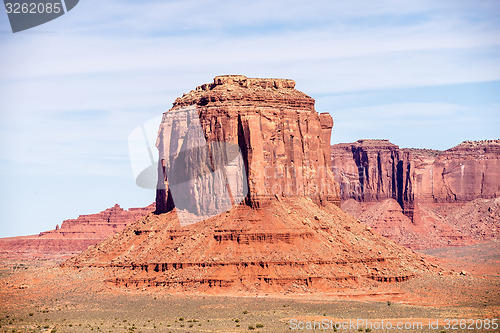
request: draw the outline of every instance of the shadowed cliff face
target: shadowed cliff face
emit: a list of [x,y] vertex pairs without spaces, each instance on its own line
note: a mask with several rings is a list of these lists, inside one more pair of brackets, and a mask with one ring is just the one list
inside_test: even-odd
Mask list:
[[[160,128],[157,146],[160,152],[159,179],[157,190],[157,213],[167,212],[176,207],[200,216],[213,216],[240,202],[242,194],[248,206],[257,207],[275,196],[308,196],[318,203],[327,202],[339,202],[338,189],[330,169],[330,139],[333,120],[329,114],[318,114],[314,109],[314,99],[294,89],[295,81],[280,79],[253,79],[234,75],[215,77],[214,83],[202,85],[175,101],[172,109],[165,113]],[[183,191],[176,191],[174,184],[184,183],[179,178],[185,180]]]
[[365,202],[374,202],[389,199],[395,199],[400,205],[406,214],[411,217],[414,197],[412,186],[411,167],[409,153],[401,150],[395,145],[386,140],[358,140],[357,142],[348,144],[339,144],[332,146],[331,151],[333,169],[336,180],[340,185],[341,200],[346,200],[351,198]]
[[[382,234],[406,246],[417,249],[451,245],[461,245],[498,238],[500,227],[498,217],[498,197],[500,197],[500,140],[489,140],[474,142],[466,141],[455,147],[442,152],[423,149],[401,149],[386,140],[359,140],[356,143],[332,145],[332,162],[335,176],[340,185],[341,197],[343,201],[342,208]],[[399,208],[393,206],[397,201]]]
[[421,202],[466,202],[479,198],[495,198],[500,196],[500,140],[490,140],[478,142],[466,141],[455,147],[442,152],[417,149],[402,149],[386,140],[359,140],[354,143],[332,145],[331,150],[333,169],[336,179],[340,185],[341,199],[346,200],[351,198],[361,201],[370,202],[388,199],[395,199],[401,206],[405,210],[411,209],[412,203],[417,200]]

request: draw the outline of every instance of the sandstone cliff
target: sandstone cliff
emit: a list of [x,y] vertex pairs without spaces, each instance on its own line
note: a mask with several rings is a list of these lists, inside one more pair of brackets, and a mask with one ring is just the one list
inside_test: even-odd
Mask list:
[[[500,197],[500,140],[488,140],[475,142],[467,141],[455,147],[442,152],[428,149],[400,149],[386,140],[360,140],[356,143],[332,145],[332,160],[335,177],[340,184],[341,195],[344,202],[341,207],[382,234],[402,244],[416,249],[452,245],[460,245],[499,238],[499,223],[500,208],[495,198]],[[400,205],[396,208],[386,200],[393,200]]]
[[467,202],[479,198],[486,199],[500,197],[500,140],[487,140],[483,141],[465,141],[457,146],[435,155],[417,150],[408,150],[412,156],[413,168],[413,182],[417,187],[414,192],[420,201],[447,202]]
[[414,196],[412,186],[411,167],[409,153],[402,151],[395,145],[386,140],[360,140],[350,144],[338,144],[331,147],[332,164],[335,177],[340,184],[341,200],[353,198],[359,201],[368,202],[381,201],[387,199],[394,199],[399,203],[405,214],[411,217],[413,210],[413,204]]
[[[247,204],[257,206],[275,196],[308,196],[316,202],[338,202],[338,191],[330,169],[330,139],[333,120],[328,113],[318,114],[314,109],[314,99],[294,88],[294,80],[274,79],[254,79],[239,75],[217,76],[212,83],[202,85],[175,101],[172,109],[165,113],[160,129],[157,145],[160,153],[159,180],[156,203],[158,212],[168,212],[174,207],[173,199],[169,184],[179,178],[187,180],[199,178],[181,192],[203,199],[203,207],[209,210],[228,203],[220,203],[226,190],[214,177],[235,178],[234,184],[228,184],[229,197],[240,188],[248,184]],[[241,160],[232,161],[228,156],[237,154],[227,151],[233,149],[241,153]],[[183,167],[177,168],[171,163],[174,159],[181,165],[195,165],[196,169]],[[196,214],[206,214],[200,206],[189,210]],[[213,182],[213,186],[202,186],[207,177]],[[190,198],[182,197],[177,201],[186,202]],[[226,168],[218,168],[229,164],[233,171]],[[200,128],[193,126],[199,120]],[[190,106],[195,112],[186,111]],[[169,172],[175,176],[168,179]],[[221,169],[223,174],[216,172]]]

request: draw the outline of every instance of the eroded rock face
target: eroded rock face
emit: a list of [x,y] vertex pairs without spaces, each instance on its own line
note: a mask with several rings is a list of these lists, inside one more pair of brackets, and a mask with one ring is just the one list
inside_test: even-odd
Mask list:
[[[500,197],[500,140],[488,140],[475,142],[467,141],[453,148],[443,151],[424,149],[401,149],[385,140],[361,140],[355,143],[332,145],[332,158],[334,174],[340,185],[343,202],[342,208],[357,218],[371,226],[381,234],[387,236],[403,245],[418,249],[450,245],[465,245],[480,241],[487,241],[499,237],[500,221],[494,217],[500,214],[496,198]],[[390,200],[395,200],[401,209],[388,209]]]
[[82,215],[75,219],[64,220],[60,228],[56,226],[56,230],[41,232],[38,236],[42,238],[95,238],[100,240],[122,230],[126,225],[139,219],[155,210],[155,204],[139,208],[132,208],[125,210],[116,203],[114,206],[96,214]]
[[399,203],[405,214],[411,218],[414,198],[412,186],[411,167],[409,153],[401,150],[395,145],[386,140],[359,140],[354,143],[332,145],[331,151],[333,170],[337,181],[340,185],[341,200],[353,199],[365,202],[375,202],[387,199],[394,199]]
[[[339,202],[338,191],[330,167],[330,138],[333,121],[329,113],[319,114],[314,110],[314,99],[294,88],[294,80],[274,79],[254,79],[238,75],[216,77],[213,83],[200,86],[175,101],[172,109],[165,113],[160,129],[157,145],[160,151],[159,180],[156,203],[158,213],[167,212],[177,206],[168,185],[177,178],[196,179],[185,191],[191,197],[199,197],[204,203],[199,207],[192,207],[191,212],[202,215],[227,204],[222,198],[230,198],[232,202],[238,202],[237,198],[231,198],[233,193],[243,193],[239,190],[248,185],[248,193],[245,198],[247,204],[257,207],[275,196],[308,196],[318,203],[327,202]],[[168,175],[174,166],[174,162],[197,167],[186,167],[186,174],[169,179]],[[227,146],[240,151],[241,159],[231,161]],[[218,168],[214,165],[232,165],[233,172],[227,168]],[[197,121],[200,125],[200,130],[192,126]],[[193,107],[195,112],[183,111]],[[213,186],[203,185],[209,180]],[[231,177],[236,180],[232,182],[226,181]],[[179,154],[184,152],[179,163]],[[214,155],[214,149],[220,152]]]
[[466,141],[435,156],[423,154],[414,154],[414,183],[418,184],[416,195],[420,201],[447,202],[467,202],[479,198],[487,199],[500,197],[500,140],[487,140],[483,141]]

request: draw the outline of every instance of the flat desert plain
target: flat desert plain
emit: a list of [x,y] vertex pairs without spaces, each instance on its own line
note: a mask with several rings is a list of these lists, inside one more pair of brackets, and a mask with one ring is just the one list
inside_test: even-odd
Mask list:
[[28,260],[2,259],[0,275],[0,332],[280,332],[303,331],[376,332],[498,332],[494,324],[500,316],[500,288],[499,241],[484,244],[427,251],[436,256],[429,259],[446,269],[448,273],[417,277],[401,283],[383,283],[369,289],[360,289],[356,287],[319,294],[227,294],[220,290],[211,294],[181,293],[168,293],[160,289],[128,289],[106,284],[99,269],[84,269],[62,268],[57,265],[62,260]]

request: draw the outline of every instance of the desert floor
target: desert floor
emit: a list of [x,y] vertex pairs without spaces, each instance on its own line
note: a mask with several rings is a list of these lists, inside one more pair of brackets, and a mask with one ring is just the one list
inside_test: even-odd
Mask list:
[[[344,325],[338,332],[369,332],[371,326],[371,332],[459,332],[500,331],[492,326],[485,330],[488,320],[500,319],[500,297],[499,242],[494,243],[426,251],[440,257],[431,259],[449,270],[449,274],[422,276],[400,283],[381,283],[377,288],[365,289],[356,287],[319,294],[293,294],[277,295],[270,294],[240,295],[218,292],[213,295],[170,293],[160,290],[130,290],[113,287],[102,282],[101,271],[94,269],[77,270],[57,267],[57,263],[62,260],[19,260],[3,258],[0,264],[0,332],[279,332],[302,331],[334,331],[333,324]],[[297,329],[303,325],[315,325],[316,329]],[[477,329],[475,325],[482,325],[484,329]],[[407,327],[397,328],[398,323]]]

